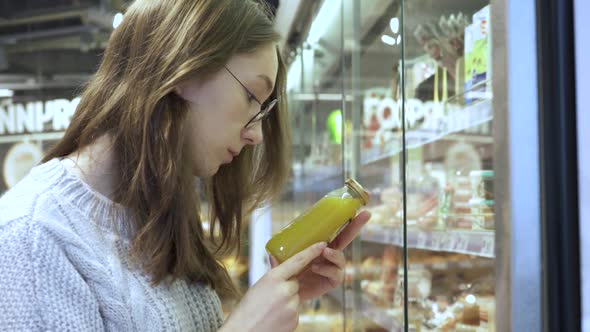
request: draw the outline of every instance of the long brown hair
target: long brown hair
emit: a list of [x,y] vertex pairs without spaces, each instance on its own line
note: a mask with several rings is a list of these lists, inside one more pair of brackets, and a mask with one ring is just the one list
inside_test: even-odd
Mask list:
[[[235,289],[225,269],[218,259],[220,254],[238,247],[244,217],[260,204],[278,194],[287,176],[289,165],[289,139],[285,98],[285,69],[279,53],[279,70],[273,95],[280,98],[280,102],[263,124],[264,142],[256,147],[247,147],[231,164],[222,166],[216,175],[205,181],[210,204],[211,237],[205,236],[199,215],[199,197],[188,156],[186,138],[188,104],[174,93],[174,88],[192,77],[206,77],[220,69],[235,54],[251,52],[261,45],[278,41],[279,36],[274,29],[268,8],[253,0],[138,0],[130,6],[121,24],[111,36],[98,71],[85,88],[79,105],[63,138],[45,157],[44,161],[69,155],[91,144],[102,135],[109,135],[112,140],[120,181],[113,196],[115,201],[128,208],[134,216],[127,226],[134,236],[131,255],[153,278],[154,284],[179,278],[194,282],[203,282],[213,287],[222,295],[235,294]],[[211,240],[216,228],[221,234],[218,241]]]

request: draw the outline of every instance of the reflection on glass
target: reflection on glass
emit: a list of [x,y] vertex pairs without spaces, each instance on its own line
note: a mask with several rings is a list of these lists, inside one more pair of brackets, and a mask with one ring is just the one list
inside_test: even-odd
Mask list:
[[491,122],[492,117],[491,98],[491,50],[489,1],[443,1],[431,8],[426,16],[421,8],[427,7],[428,0],[405,0],[404,4],[405,40],[404,69],[406,79],[404,89],[407,132],[404,138],[408,149],[406,169],[406,193],[408,241],[408,323],[410,329],[425,331],[494,331],[495,304],[494,249],[493,145]]
[[[294,217],[331,190],[341,186],[345,176],[354,176],[370,193],[372,219],[364,228],[358,242],[349,250],[344,287],[315,302],[305,304],[302,331],[401,331],[405,328],[411,331],[495,331],[494,225],[492,109],[489,0],[404,0],[345,1],[324,1],[311,18],[309,33],[293,55],[288,81],[291,111],[294,117],[295,157],[292,192],[287,197],[295,204],[287,215]],[[404,249],[404,229],[407,233],[407,245]],[[289,219],[273,228],[278,231]],[[331,17],[319,23],[318,17]]]

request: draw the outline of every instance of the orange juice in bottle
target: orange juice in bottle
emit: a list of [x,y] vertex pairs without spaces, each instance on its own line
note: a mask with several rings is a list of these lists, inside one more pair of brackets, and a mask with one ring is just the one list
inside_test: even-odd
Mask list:
[[297,253],[317,242],[331,242],[356,214],[360,207],[367,204],[370,195],[354,179],[348,179],[345,183],[344,187],[337,189],[329,193],[301,215],[294,220],[281,231],[273,236],[266,245],[267,252],[277,259],[281,263]]

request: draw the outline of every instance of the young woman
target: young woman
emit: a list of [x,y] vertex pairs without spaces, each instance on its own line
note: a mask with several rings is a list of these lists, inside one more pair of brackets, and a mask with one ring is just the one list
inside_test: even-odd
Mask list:
[[[248,291],[232,314],[224,322],[218,295],[235,292],[227,272],[217,259],[220,252],[237,247],[244,216],[279,193],[289,170],[289,140],[285,99],[285,69],[276,45],[278,38],[266,8],[252,0],[138,0],[130,6],[121,25],[114,31],[97,73],[84,89],[80,104],[64,137],[28,176],[0,199],[0,328],[18,331],[293,331],[298,323],[298,302],[321,295],[342,282],[345,260],[342,251],[370,216],[362,212],[328,248],[324,242],[313,246],[273,269]],[[222,236],[217,242],[204,234],[200,218],[196,178],[200,178],[208,192],[212,221]]]

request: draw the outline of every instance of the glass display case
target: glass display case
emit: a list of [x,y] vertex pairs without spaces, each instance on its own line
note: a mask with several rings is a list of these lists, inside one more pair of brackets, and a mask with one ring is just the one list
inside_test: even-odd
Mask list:
[[497,213],[498,174],[497,162],[507,145],[495,131],[506,108],[495,100],[494,86],[507,80],[505,63],[496,64],[492,44],[492,35],[496,30],[505,33],[504,13],[491,11],[502,7],[487,0],[398,0],[349,1],[327,0],[305,3],[298,8],[286,48],[289,55],[288,93],[293,127],[295,158],[291,183],[282,202],[273,205],[272,232],[276,232],[306,208],[351,176],[371,192],[368,208],[373,217],[347,251],[346,283],[303,309],[300,331],[502,331],[497,326],[497,290],[499,265],[496,244],[500,242],[496,228],[505,222]]

